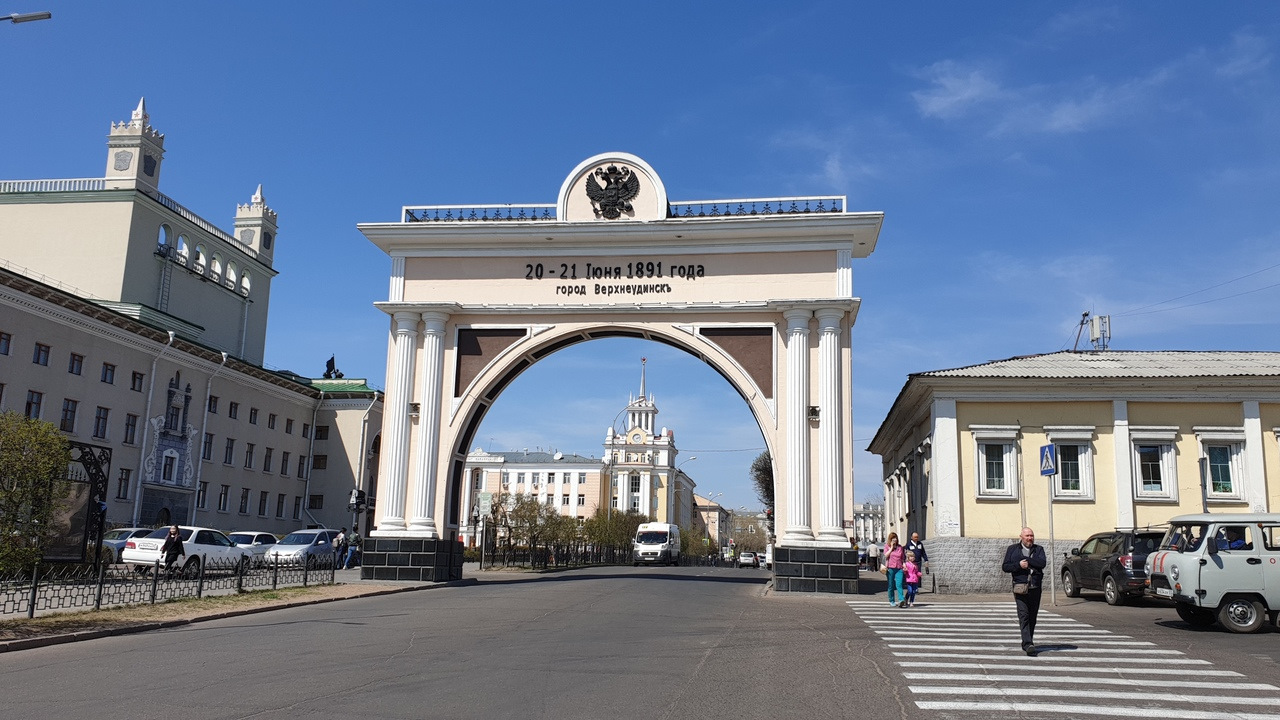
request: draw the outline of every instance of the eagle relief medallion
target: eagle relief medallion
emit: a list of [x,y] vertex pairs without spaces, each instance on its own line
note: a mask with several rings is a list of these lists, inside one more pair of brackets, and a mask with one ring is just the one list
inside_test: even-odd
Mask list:
[[631,200],[637,196],[640,186],[638,175],[625,165],[621,167],[611,164],[604,168],[599,168],[585,176],[585,191],[591,202],[596,216],[611,220],[619,218],[623,212],[632,213]]

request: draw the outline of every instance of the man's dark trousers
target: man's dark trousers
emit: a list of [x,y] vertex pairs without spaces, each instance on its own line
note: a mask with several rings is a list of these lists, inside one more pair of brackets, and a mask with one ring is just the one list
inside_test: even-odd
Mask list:
[[1026,594],[1014,594],[1017,610],[1018,619],[1021,636],[1021,645],[1024,650],[1033,645],[1033,639],[1042,593],[1042,587],[1029,588]]

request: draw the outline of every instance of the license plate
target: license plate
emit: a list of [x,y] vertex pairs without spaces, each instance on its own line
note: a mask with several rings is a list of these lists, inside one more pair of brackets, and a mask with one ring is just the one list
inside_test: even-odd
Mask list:
[[1173,596],[1173,590],[1168,588],[1156,588],[1155,593],[1160,596],[1169,597]]
[[138,548],[144,550],[155,550],[158,546],[153,542],[142,542],[138,544]]

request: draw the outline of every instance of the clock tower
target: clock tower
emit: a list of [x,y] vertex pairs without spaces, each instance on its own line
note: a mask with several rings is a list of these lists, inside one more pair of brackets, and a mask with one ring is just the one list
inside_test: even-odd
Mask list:
[[108,137],[108,154],[105,177],[107,189],[136,189],[153,192],[158,189],[160,168],[164,152],[164,135],[155,130],[150,124],[143,97],[127,122],[112,123]]

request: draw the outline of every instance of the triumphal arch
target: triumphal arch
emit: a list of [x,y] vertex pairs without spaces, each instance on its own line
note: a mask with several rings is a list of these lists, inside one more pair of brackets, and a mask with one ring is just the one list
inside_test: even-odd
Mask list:
[[852,592],[856,585],[856,560],[843,526],[852,513],[851,332],[861,301],[853,295],[852,261],[874,251],[883,219],[881,212],[850,212],[841,196],[672,201],[656,171],[635,155],[607,152],[580,163],[564,180],[554,205],[405,206],[398,222],[359,225],[360,231],[391,257],[389,297],[377,306],[390,316],[387,380],[374,529],[368,534],[363,575],[370,578],[443,580],[458,572],[440,559],[453,548],[467,509],[460,507],[462,470],[480,422],[505,387],[528,366],[570,344],[608,337],[644,338],[682,348],[715,368],[742,396],[761,429],[775,464],[775,589],[786,591]]

